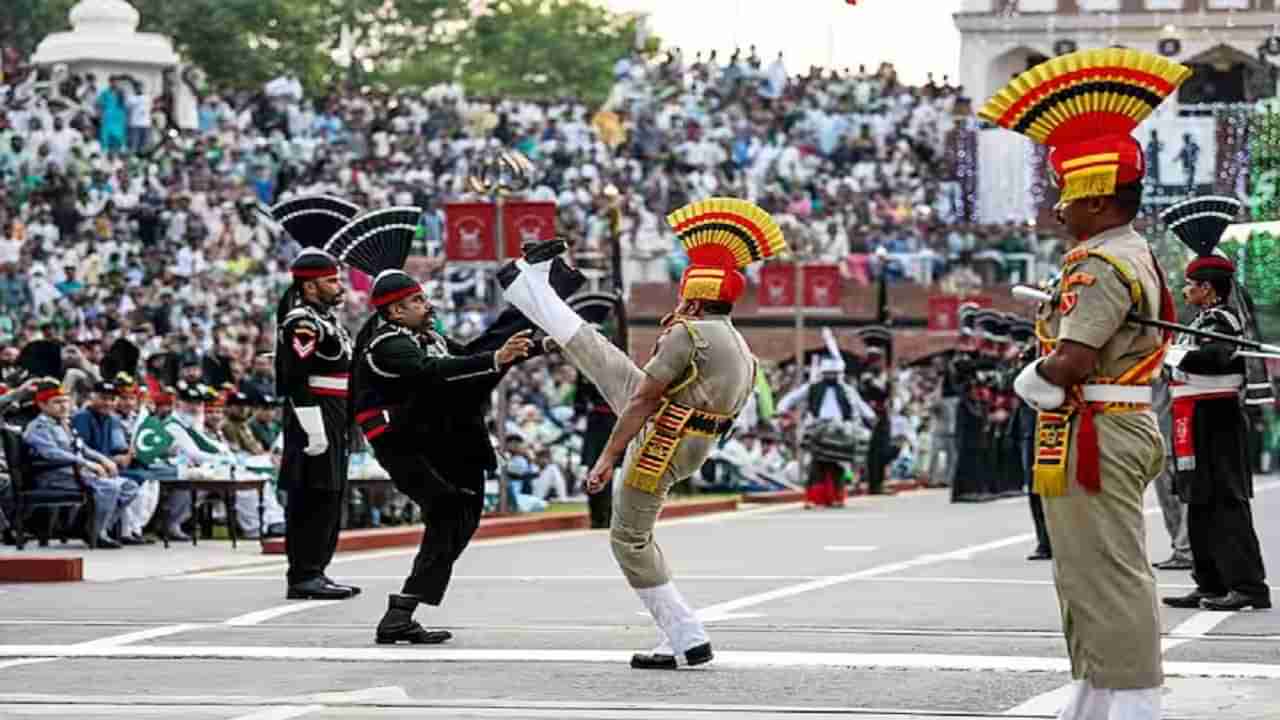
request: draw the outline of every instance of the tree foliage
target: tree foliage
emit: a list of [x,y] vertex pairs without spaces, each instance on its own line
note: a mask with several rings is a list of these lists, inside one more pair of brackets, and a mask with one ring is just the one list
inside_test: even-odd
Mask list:
[[[637,27],[635,18],[610,12],[592,0],[494,0],[486,6],[467,0],[130,0],[141,16],[140,31],[167,34],[185,60],[202,67],[213,87],[254,87],[284,72],[296,76],[313,93],[335,82],[425,85],[445,81],[458,81],[472,93],[538,97],[573,95],[589,100],[602,100],[610,89],[613,63],[628,52]],[[67,27],[67,13],[76,0],[3,0],[0,4],[0,44],[13,44],[25,55],[32,53],[41,37]]]

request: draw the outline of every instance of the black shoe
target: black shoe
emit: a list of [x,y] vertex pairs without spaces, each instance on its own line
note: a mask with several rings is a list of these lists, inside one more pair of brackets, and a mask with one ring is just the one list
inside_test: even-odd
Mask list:
[[1209,600],[1221,600],[1222,596],[1196,589],[1184,596],[1164,597],[1161,601],[1167,606],[1177,608],[1184,608],[1195,609],[1201,607],[1202,601]]
[[169,541],[180,542],[190,541],[191,537],[180,528],[171,528],[168,533],[167,537]]
[[126,535],[121,537],[120,542],[122,545],[129,546],[139,546],[148,544],[147,540],[140,536],[132,535]]
[[496,272],[496,278],[501,288],[505,291],[519,277],[521,270],[514,261],[508,261]]
[[1047,549],[1038,547],[1032,554],[1028,555],[1026,559],[1029,561],[1039,561],[1052,559],[1052,553]]
[[275,523],[268,525],[266,537],[284,537],[286,534],[286,525],[283,523]]
[[[651,653],[636,653],[631,660],[631,669],[652,669],[673,670],[678,669],[679,664],[675,656],[671,655]],[[686,663],[689,667],[700,665],[711,661],[714,657],[710,643],[705,643],[689,649],[684,653]]]
[[120,543],[109,537],[98,537],[96,548],[101,549],[120,549],[123,547]]
[[350,591],[352,597],[359,595],[363,591],[360,587],[352,585],[336,582],[326,576],[322,576],[325,582],[334,587],[345,588]]
[[412,644],[440,644],[452,638],[451,632],[439,630],[427,630],[411,617],[419,602],[416,597],[394,594],[389,596],[389,605],[388,610],[377,627],[375,640],[377,644],[395,644],[401,642]]
[[346,599],[352,596],[350,589],[331,584],[323,577],[318,577],[303,582],[290,585],[286,595],[286,599],[319,600],[337,600]]
[[1160,570],[1193,570],[1193,565],[1191,560],[1177,556],[1174,556],[1163,562],[1153,563],[1153,568]]
[[567,249],[567,243],[562,240],[555,239],[533,243],[526,243],[522,245],[522,253],[524,258],[531,266],[550,260],[564,253]]
[[1269,609],[1273,606],[1268,594],[1249,595],[1232,590],[1225,597],[1211,598],[1203,598],[1199,606],[1205,610],[1218,611],[1237,611],[1252,607],[1256,610],[1264,610]]

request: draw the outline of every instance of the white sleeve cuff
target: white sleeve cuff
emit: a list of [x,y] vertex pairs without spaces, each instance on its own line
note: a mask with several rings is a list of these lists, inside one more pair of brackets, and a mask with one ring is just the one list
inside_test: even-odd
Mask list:
[[1014,383],[1014,390],[1021,398],[1038,411],[1050,411],[1058,409],[1065,403],[1066,395],[1063,388],[1051,383],[1038,372],[1039,365],[1043,362],[1045,358],[1040,358],[1026,366],[1019,374]]
[[325,436],[325,429],[323,417],[321,410],[318,406],[294,406],[294,412],[305,433],[309,436]]

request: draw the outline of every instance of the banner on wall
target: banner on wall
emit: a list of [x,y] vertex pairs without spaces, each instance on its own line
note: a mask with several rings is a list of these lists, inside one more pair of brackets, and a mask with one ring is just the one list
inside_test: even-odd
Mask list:
[[[445,254],[450,263],[492,263],[497,261],[497,214],[494,204],[486,202],[454,202],[445,204]],[[554,239],[556,234],[556,204],[552,202],[511,201],[503,203],[502,214],[504,242],[504,259],[520,257],[523,244]]]
[[[839,312],[842,306],[841,279],[839,265],[831,263],[805,263],[802,267],[804,288],[801,297],[805,311],[828,312]],[[793,311],[797,306],[796,269],[792,263],[766,263],[761,269],[759,279],[758,304],[760,311]]]

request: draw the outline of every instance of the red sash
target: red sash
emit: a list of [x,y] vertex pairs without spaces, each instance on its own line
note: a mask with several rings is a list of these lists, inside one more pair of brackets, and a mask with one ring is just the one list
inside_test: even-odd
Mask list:
[[1236,398],[1239,394],[1231,389],[1223,392],[1176,398],[1172,400],[1172,440],[1176,471],[1192,471],[1196,469],[1196,450],[1194,438],[1194,411],[1197,402],[1202,400],[1228,398]]

